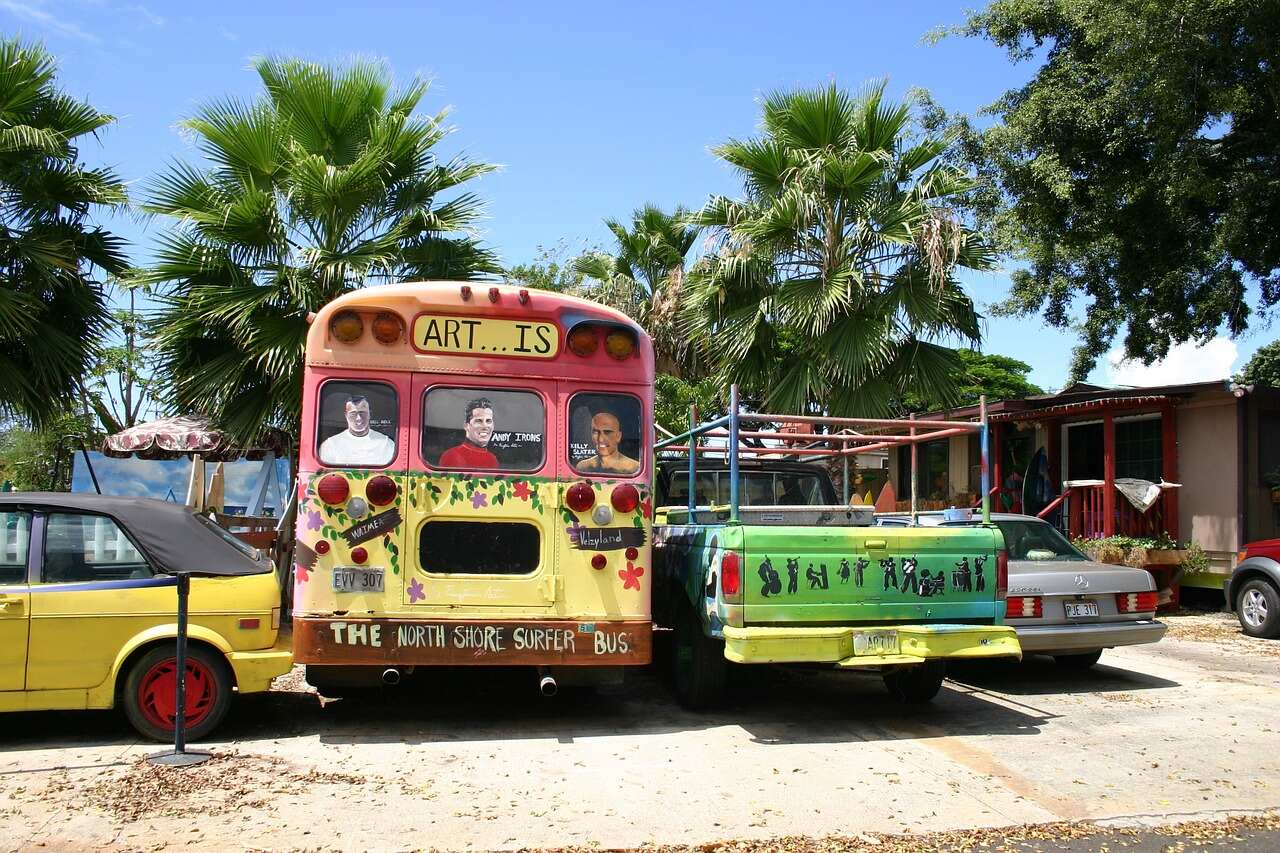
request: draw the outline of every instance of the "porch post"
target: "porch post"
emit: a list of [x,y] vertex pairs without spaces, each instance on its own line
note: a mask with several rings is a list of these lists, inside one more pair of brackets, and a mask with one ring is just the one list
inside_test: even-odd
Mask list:
[[1113,413],[1107,410],[1104,414],[1104,448],[1103,536],[1108,537],[1115,535],[1116,495],[1115,484],[1115,427]]
[[1005,426],[1005,422],[997,422],[991,426],[989,437],[991,446],[989,451],[990,455],[993,484],[997,500],[992,505],[993,511],[1000,512],[1005,511],[1005,507],[999,499],[1003,482],[1002,461],[1003,456],[1002,443]]
[[[1168,482],[1178,482],[1178,465],[1176,415],[1176,410],[1171,404],[1164,404],[1161,413],[1162,437],[1162,462],[1161,477]],[[1179,512],[1178,497],[1179,489],[1163,490],[1162,496],[1165,528],[1173,540],[1179,539]]]

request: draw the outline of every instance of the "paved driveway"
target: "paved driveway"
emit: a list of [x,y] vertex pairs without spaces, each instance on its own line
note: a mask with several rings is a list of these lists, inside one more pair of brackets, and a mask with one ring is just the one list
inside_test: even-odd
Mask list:
[[933,831],[1081,819],[1158,822],[1280,807],[1280,643],[1244,639],[1227,616],[1175,617],[1168,638],[1155,646],[1109,651],[1092,673],[1065,673],[1044,657],[1018,665],[968,667],[956,672],[933,705],[907,710],[889,700],[878,679],[818,670],[753,669],[738,681],[730,707],[711,715],[692,715],[676,706],[659,672],[641,672],[627,685],[544,700],[529,673],[482,670],[437,674],[422,688],[326,703],[287,680],[275,693],[239,698],[218,742],[208,744],[221,758],[196,770],[159,772],[137,761],[155,746],[135,741],[121,719],[110,713],[0,715],[0,847],[44,844],[73,849],[230,847],[378,849],[601,845],[611,847],[781,836]]

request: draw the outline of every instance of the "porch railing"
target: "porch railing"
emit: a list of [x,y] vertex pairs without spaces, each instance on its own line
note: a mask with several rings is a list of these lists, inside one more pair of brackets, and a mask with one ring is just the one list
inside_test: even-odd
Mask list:
[[[1105,492],[1107,484],[1073,486],[1064,493],[1068,533],[1071,537],[1100,538],[1106,535]],[[1167,530],[1166,519],[1166,494],[1162,493],[1154,505],[1145,512],[1140,511],[1121,495],[1117,493],[1115,500],[1115,515],[1112,534],[1139,537],[1157,537]],[[1052,505],[1040,514],[1042,518],[1054,509]]]

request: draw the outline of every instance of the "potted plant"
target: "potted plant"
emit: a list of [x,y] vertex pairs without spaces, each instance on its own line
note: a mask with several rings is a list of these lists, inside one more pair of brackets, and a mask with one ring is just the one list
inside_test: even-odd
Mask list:
[[1270,488],[1271,498],[1272,504],[1280,504],[1280,467],[1263,476],[1264,481]]

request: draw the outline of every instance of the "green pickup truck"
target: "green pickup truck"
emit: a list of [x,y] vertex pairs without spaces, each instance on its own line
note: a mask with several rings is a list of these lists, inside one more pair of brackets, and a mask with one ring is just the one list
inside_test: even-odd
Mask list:
[[1000,531],[994,525],[973,527],[875,527],[872,507],[838,503],[828,472],[818,464],[746,459],[728,462],[703,462],[692,478],[695,494],[690,501],[687,461],[661,461],[655,474],[654,577],[653,605],[657,624],[675,629],[675,681],[678,698],[691,709],[712,706],[722,697],[729,667],[747,664],[814,663],[880,672],[890,693],[905,702],[929,701],[940,690],[947,660],[1022,656],[1014,629],[1003,626],[1008,561]]

